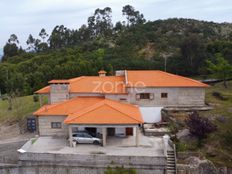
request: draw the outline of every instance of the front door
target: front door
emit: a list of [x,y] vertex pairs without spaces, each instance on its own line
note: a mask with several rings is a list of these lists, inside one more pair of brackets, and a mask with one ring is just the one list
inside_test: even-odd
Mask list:
[[126,135],[129,136],[133,136],[133,128],[132,127],[128,127],[127,129],[126,127]]
[[107,136],[114,136],[115,134],[115,128],[107,128]]

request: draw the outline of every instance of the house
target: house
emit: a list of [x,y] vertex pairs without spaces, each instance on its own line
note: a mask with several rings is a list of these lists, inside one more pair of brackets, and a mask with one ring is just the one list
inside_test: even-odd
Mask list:
[[71,139],[73,131],[85,129],[95,134],[101,133],[104,145],[106,145],[106,137],[118,135],[121,136],[135,136],[135,145],[138,145],[139,139],[138,133],[139,131],[139,126],[146,122],[157,122],[161,121],[161,117],[160,110],[164,107],[189,107],[204,106],[205,102],[205,89],[208,85],[192,79],[176,75],[161,71],[151,70],[132,70],[116,71],[115,76],[106,76],[106,71],[100,70],[98,76],[83,76],[71,79],[55,80],[48,81],[50,85],[36,91],[40,96],[47,95],[49,99],[49,104],[43,106],[33,114],[38,117],[39,133],[42,136],[54,135],[63,136],[69,136]]

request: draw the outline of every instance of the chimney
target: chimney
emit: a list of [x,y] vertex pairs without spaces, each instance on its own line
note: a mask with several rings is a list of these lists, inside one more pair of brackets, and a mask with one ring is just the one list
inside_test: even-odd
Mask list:
[[98,73],[100,77],[106,76],[106,71],[102,70],[101,69]]

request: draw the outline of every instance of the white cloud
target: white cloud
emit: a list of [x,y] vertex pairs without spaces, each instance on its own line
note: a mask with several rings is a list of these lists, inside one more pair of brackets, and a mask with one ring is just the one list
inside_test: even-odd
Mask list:
[[46,28],[49,32],[57,25],[63,24],[68,27],[76,28],[80,27],[81,24],[86,23],[88,17],[93,14],[94,10],[97,8],[102,8],[108,6],[112,8],[113,12],[113,21],[123,20],[121,12],[123,5],[130,4],[143,13],[146,19],[150,20],[163,19],[175,17],[193,18],[211,21],[222,22],[226,21],[228,22],[232,22],[232,0],[197,0],[193,1],[187,0],[19,0],[1,0],[0,5],[1,9],[0,14],[0,23],[2,27],[0,29],[0,49],[4,45],[6,41],[12,33],[17,34],[21,42],[24,42],[30,33],[37,37],[38,34],[41,28]]

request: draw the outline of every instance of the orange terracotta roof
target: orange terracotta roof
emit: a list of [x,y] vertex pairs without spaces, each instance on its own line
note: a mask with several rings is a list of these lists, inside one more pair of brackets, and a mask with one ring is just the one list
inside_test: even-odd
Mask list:
[[64,123],[69,124],[139,124],[143,123],[143,119],[141,115],[140,111],[138,107],[130,104],[120,103],[120,102],[107,99],[104,99],[104,100],[97,103],[91,106],[76,112],[76,113],[71,114],[65,119]]
[[98,97],[78,97],[67,101],[56,104],[46,105],[41,108],[32,114],[38,116],[54,116],[61,115],[68,116],[64,122],[68,124],[125,124],[138,124],[143,123],[143,119],[141,115],[140,111],[138,107],[130,104],[121,103],[117,101],[102,98]]
[[50,84],[55,83],[69,83],[69,80],[67,79],[59,79],[61,80],[57,79],[59,80],[53,80],[49,81]]
[[38,94],[46,94],[50,92],[50,86],[47,86],[41,89],[36,91],[35,93]]
[[71,93],[111,93],[117,93],[121,94],[122,93],[126,93],[124,79],[124,77],[120,76],[106,76],[102,77],[96,76],[83,76],[75,79],[71,79],[70,86],[69,88]]
[[104,100],[104,98],[98,97],[77,97],[79,98],[74,98],[63,102],[54,104],[46,105],[42,107],[32,114],[37,116],[56,115],[67,115],[71,113],[73,113],[79,110],[83,109],[100,101]]
[[127,73],[127,78],[128,80],[127,87],[207,87],[209,86],[205,84],[196,80],[195,80],[181,76],[172,74],[165,72],[157,70],[137,70],[139,71],[133,70],[128,70]]
[[[125,84],[124,79],[124,77],[120,76],[106,76],[102,77],[98,76],[83,76],[75,78],[74,78],[67,80],[53,80],[48,83],[69,83],[69,92],[74,93],[99,93],[118,94],[126,94]],[[36,93],[41,94],[50,92],[50,87],[46,87],[45,86],[46,90],[43,88],[40,90],[36,91]]]

